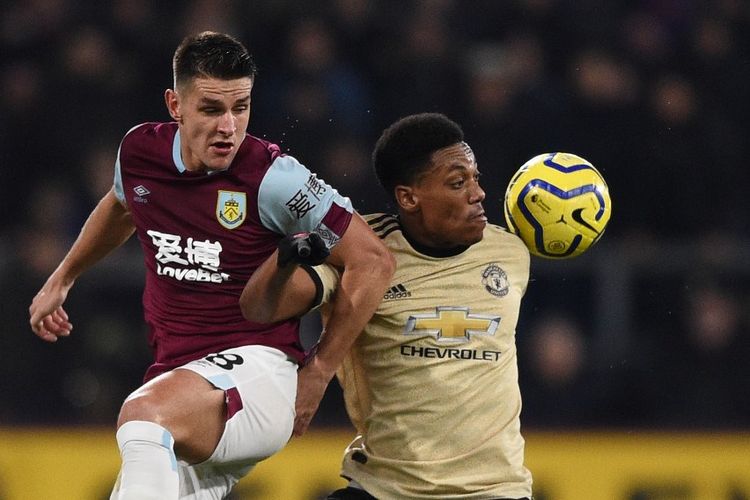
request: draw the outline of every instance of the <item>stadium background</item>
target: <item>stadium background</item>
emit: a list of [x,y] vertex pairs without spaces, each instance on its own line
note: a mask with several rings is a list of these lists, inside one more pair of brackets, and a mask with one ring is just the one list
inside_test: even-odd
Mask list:
[[[613,218],[604,238],[592,252],[569,262],[532,261],[532,277],[518,330],[524,426],[539,499],[750,499],[750,246],[746,235],[750,225],[747,115],[750,110],[750,3],[743,0],[481,0],[171,1],[4,0],[0,5],[0,297],[3,315],[0,343],[0,500],[104,498],[118,467],[113,425],[122,399],[139,384],[148,359],[140,301],[143,272],[136,241],[131,241],[77,283],[66,306],[76,326],[72,337],[52,346],[34,338],[27,324],[29,302],[75,237],[85,217],[110,184],[118,140],[135,123],[168,119],[161,93],[171,85],[170,55],[183,35],[208,28],[232,33],[247,43],[259,66],[249,132],[276,142],[348,196],[362,213],[389,207],[369,168],[369,152],[383,126],[412,112],[441,111],[460,122],[479,160],[491,222],[503,224],[500,200],[509,177],[527,158],[546,151],[571,151],[591,160],[607,178],[614,202]],[[338,459],[351,433],[336,385],[330,389],[309,434],[263,465],[240,486],[234,498],[312,498],[337,485]],[[306,339],[316,335],[317,318],[306,320]]]

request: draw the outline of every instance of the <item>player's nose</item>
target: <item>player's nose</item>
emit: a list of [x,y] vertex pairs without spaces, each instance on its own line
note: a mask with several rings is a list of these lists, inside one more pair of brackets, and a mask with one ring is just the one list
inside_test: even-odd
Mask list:
[[481,188],[480,184],[476,182],[470,194],[470,203],[480,203],[485,200],[486,195],[485,191]]
[[223,135],[229,136],[233,135],[237,128],[236,123],[236,119],[233,113],[227,111],[218,118],[218,122],[217,127],[219,132]]

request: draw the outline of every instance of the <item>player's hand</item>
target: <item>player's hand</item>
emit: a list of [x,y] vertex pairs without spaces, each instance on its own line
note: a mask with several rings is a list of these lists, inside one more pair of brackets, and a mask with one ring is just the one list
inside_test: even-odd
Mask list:
[[295,262],[299,264],[316,265],[323,263],[330,253],[330,252],[320,235],[314,232],[309,233],[303,232],[286,236],[279,242],[278,247],[279,252],[277,262],[280,267],[284,267],[291,262]]
[[314,415],[315,415],[329,383],[333,377],[333,373],[330,373],[323,369],[314,355],[309,361],[298,373],[298,381],[296,403],[295,407],[296,413],[294,425],[294,436],[300,436],[306,432]]
[[58,337],[65,337],[69,336],[73,326],[62,306],[67,296],[69,287],[57,286],[53,285],[48,282],[39,292],[34,298],[29,308],[30,318],[30,325],[35,334],[45,341],[52,342],[57,341]]

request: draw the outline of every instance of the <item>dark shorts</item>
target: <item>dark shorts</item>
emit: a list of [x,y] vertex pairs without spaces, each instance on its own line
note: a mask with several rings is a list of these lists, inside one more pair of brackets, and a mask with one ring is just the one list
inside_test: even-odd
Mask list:
[[357,488],[348,487],[341,489],[337,490],[329,494],[326,498],[326,500],[377,500],[376,498],[365,491]]
[[[349,487],[337,490],[329,494],[326,498],[326,500],[377,500],[376,498],[365,491],[357,488]],[[530,500],[529,498],[513,499],[503,499],[499,498],[495,500]]]

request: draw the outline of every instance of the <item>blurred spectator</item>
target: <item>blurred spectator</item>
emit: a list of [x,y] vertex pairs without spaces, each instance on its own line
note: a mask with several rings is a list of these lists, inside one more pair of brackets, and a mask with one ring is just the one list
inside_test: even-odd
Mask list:
[[653,381],[658,388],[653,406],[656,411],[656,424],[674,426],[679,428],[734,429],[746,428],[750,419],[750,406],[747,395],[750,384],[750,369],[747,362],[750,356],[750,342],[747,319],[743,314],[740,295],[731,288],[713,282],[710,277],[700,274],[684,289],[684,308],[672,332],[661,338],[659,365]]
[[326,176],[336,180],[337,188],[350,197],[355,208],[362,213],[366,213],[374,211],[384,211],[382,190],[370,168],[370,147],[355,137],[344,135],[336,138],[328,143],[323,152],[321,167],[326,171]]
[[337,57],[338,47],[332,30],[322,19],[313,17],[290,22],[288,29],[289,36],[279,72],[269,76],[269,83],[259,91],[259,99],[254,112],[261,115],[263,120],[270,128],[269,135],[282,138],[280,145],[283,149],[300,158],[326,178],[328,173],[322,155],[326,142],[342,134],[366,135],[370,131],[369,112],[371,106],[367,85],[364,79],[342,60]]
[[386,39],[377,64],[377,73],[378,94],[377,107],[381,112],[383,122],[391,122],[401,116],[417,112],[440,111],[453,116],[456,111],[457,98],[460,94],[459,82],[460,72],[460,49],[450,31],[449,19],[455,6],[453,1],[434,0],[422,2],[411,2],[400,9],[404,14],[393,20],[398,31],[391,33],[392,39]]
[[595,391],[597,382],[587,370],[587,357],[590,355],[585,337],[577,323],[567,316],[559,313],[539,316],[521,336],[528,336],[519,352],[520,385],[523,397],[523,412],[522,421],[525,426],[536,429],[541,426],[566,427],[582,427],[596,422]]
[[559,103],[561,94],[558,82],[548,76],[545,60],[540,41],[534,33],[513,33],[503,41],[488,42],[469,46],[464,60],[465,82],[461,120],[476,155],[487,197],[485,209],[490,213],[501,214],[501,200],[507,180],[525,161],[542,152],[550,152],[563,146],[561,139],[562,127],[553,126],[560,122],[562,107]]

